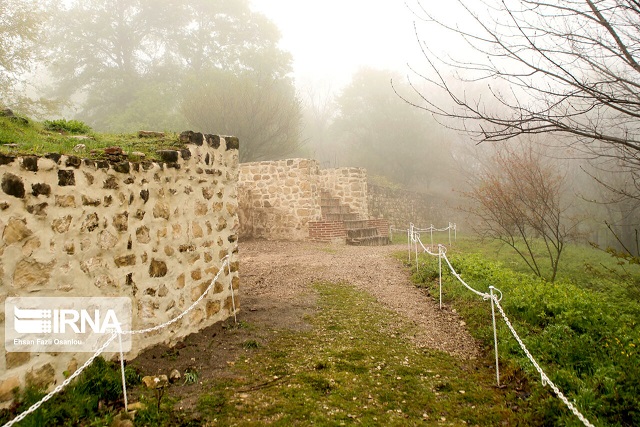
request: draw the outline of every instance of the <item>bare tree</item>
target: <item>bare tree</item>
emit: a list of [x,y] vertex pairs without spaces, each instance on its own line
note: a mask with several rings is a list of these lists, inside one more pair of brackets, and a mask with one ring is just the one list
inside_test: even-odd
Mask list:
[[[460,50],[461,55],[438,52],[434,43],[421,39],[421,46],[430,70],[422,73],[413,70],[423,83],[411,82],[412,89],[422,98],[419,102],[411,101],[407,95],[401,95],[410,103],[431,113],[447,126],[470,133],[478,141],[503,141],[525,134],[553,133],[566,137],[565,142],[600,160],[612,160],[611,168],[618,168],[628,174],[633,183],[632,197],[640,198],[640,4],[639,0],[454,0],[468,21],[460,25],[436,16],[418,0],[413,8],[418,19],[460,38],[473,52]],[[469,89],[485,83],[483,96],[468,96]],[[415,30],[419,38],[422,26],[418,23]]]
[[[483,166],[479,173],[471,183],[471,190],[464,194],[474,203],[468,211],[480,219],[477,230],[481,235],[502,241],[515,250],[533,272],[540,277],[546,276],[542,259],[546,258],[550,272],[549,280],[555,281],[561,256],[567,242],[574,235],[578,222],[569,216],[569,207],[563,200],[565,185],[565,176],[560,174],[549,158],[535,151],[532,145],[515,145],[500,145],[491,160]],[[539,245],[542,244],[544,256],[539,255]]]

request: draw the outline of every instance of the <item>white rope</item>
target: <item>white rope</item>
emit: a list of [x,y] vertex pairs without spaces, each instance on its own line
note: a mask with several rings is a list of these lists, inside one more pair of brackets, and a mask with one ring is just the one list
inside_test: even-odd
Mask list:
[[450,269],[452,273],[467,289],[476,294],[486,300],[490,299],[490,295],[484,292],[481,292],[475,289],[474,289],[466,283],[454,269],[445,253],[444,255],[443,253],[443,257]]
[[17,417],[3,425],[3,427],[10,427],[22,420],[28,415],[38,409],[42,404],[50,399],[64,388],[96,359],[117,336],[118,334],[114,332],[108,340],[78,369],[63,382],[39,401],[35,403],[25,411],[18,415]]
[[149,328],[139,330],[125,331],[120,332],[123,334],[131,334],[131,335],[147,333],[162,329],[176,322],[182,318],[194,309],[202,300],[211,289],[214,285],[223,271],[225,266],[229,261],[229,254],[223,258],[224,262],[216,275],[212,280],[210,284],[204,291],[197,300],[193,303],[184,311],[180,314],[174,318],[162,324]]
[[[226,265],[230,275],[229,254],[223,258],[223,262],[218,272],[209,285],[196,301],[178,316],[162,324],[147,329],[115,332],[111,336],[88,360],[67,379],[39,401],[34,404],[28,409],[17,416],[17,417],[3,425],[2,427],[10,427],[23,419],[29,414],[35,411],[45,402],[65,387],[98,357],[116,337],[120,338],[122,334],[130,334],[130,335],[146,333],[162,329],[176,322],[195,308],[202,300],[215,284]],[[125,400],[125,411],[127,408],[127,398],[124,369],[124,364],[122,356],[122,345],[120,340],[121,373],[122,377],[124,398]],[[236,314],[235,305],[235,301],[233,301],[234,319]],[[232,290],[232,301],[233,299],[233,287]]]
[[576,417],[578,417],[583,424],[588,427],[594,427],[577,409],[564,395],[558,388],[549,378],[544,372],[528,350],[516,332],[500,304],[498,299],[494,296],[493,300],[495,304],[512,334],[528,358],[540,375],[543,386],[548,384],[559,398],[571,411]]

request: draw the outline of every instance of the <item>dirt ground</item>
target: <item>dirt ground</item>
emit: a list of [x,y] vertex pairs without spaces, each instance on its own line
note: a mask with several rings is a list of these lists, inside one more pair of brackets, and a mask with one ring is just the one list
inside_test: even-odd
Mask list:
[[418,326],[419,334],[409,337],[417,346],[438,349],[460,358],[476,358],[479,353],[477,345],[458,316],[448,309],[440,310],[436,299],[411,284],[408,269],[391,254],[407,249],[404,245],[370,247],[341,246],[306,242],[289,242],[256,240],[240,242],[240,279],[238,324],[231,318],[187,337],[173,347],[159,345],[142,353],[129,364],[137,367],[143,375],[169,374],[173,368],[183,373],[189,368],[195,369],[199,377],[195,384],[172,388],[170,393],[184,409],[192,408],[197,402],[201,386],[212,380],[232,376],[231,364],[247,350],[246,342],[254,341],[263,345],[267,343],[274,330],[291,329],[304,329],[307,325],[304,318],[315,310],[316,298],[309,284],[319,281],[347,282],[371,294],[386,307],[397,312]]

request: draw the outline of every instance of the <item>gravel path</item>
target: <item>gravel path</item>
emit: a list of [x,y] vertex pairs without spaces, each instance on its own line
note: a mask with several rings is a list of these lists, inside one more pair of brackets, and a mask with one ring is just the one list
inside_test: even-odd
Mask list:
[[460,358],[476,358],[479,353],[477,345],[456,313],[446,309],[440,310],[436,301],[424,291],[417,288],[410,282],[408,269],[391,255],[395,252],[406,250],[406,246],[398,245],[371,247],[342,246],[304,242],[289,242],[256,240],[240,242],[241,310],[264,311],[266,318],[275,321],[274,316],[288,316],[287,322],[295,323],[294,314],[299,308],[303,312],[312,308],[314,301],[308,285],[314,281],[347,282],[373,295],[379,302],[415,323],[420,331],[417,335],[410,337],[418,346],[441,350]]

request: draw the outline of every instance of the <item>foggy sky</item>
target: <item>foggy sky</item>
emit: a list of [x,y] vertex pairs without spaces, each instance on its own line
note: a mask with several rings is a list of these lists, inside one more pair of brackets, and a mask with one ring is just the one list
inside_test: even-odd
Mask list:
[[[294,58],[293,68],[297,86],[322,81],[330,81],[332,89],[336,90],[348,83],[356,70],[363,66],[407,72],[407,61],[414,65],[420,63],[421,53],[415,36],[413,24],[415,17],[402,0],[321,0],[251,0],[252,9],[263,13],[279,27],[282,35],[281,47],[290,52]],[[426,4],[433,3],[427,0]]]

